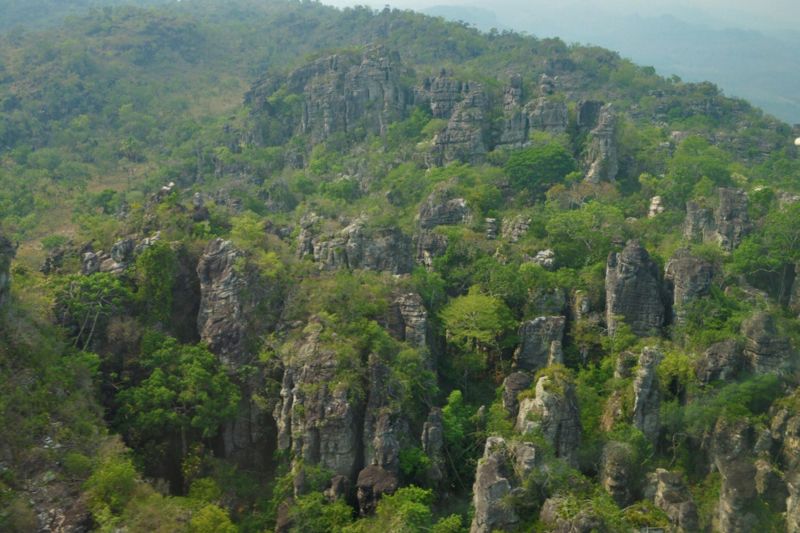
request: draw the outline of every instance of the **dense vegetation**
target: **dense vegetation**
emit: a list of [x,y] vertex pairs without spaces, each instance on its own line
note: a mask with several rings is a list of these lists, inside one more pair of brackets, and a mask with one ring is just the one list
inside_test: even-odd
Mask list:
[[[31,531],[56,514],[89,529],[143,531],[321,531],[464,531],[470,526],[473,483],[488,436],[535,445],[538,465],[503,502],[522,531],[544,531],[543,504],[558,496],[567,519],[589,509],[609,532],[668,525],[670,518],[645,495],[647,475],[660,467],[681,472],[697,504],[700,526],[718,529],[716,501],[725,490],[713,459],[720,435],[764,433],[778,412],[797,408],[794,348],[800,339],[796,266],[800,261],[800,164],[791,129],[739,100],[724,98],[714,86],[661,78],[605,50],[495,31],[489,33],[400,10],[332,9],[313,2],[197,2],[150,9],[107,7],[48,31],[0,33],[0,233],[17,243],[10,297],[0,311],[0,530]],[[409,92],[439,75],[479,88],[490,103],[480,118],[486,153],[437,161],[437,146],[453,123],[419,99],[375,129],[368,105],[360,122],[322,133],[301,127],[313,95],[293,82],[306,64],[365,64],[378,45],[400,56],[392,71]],[[281,445],[281,408],[292,412],[290,433],[316,416],[309,405],[283,403],[290,396],[348,410],[353,418],[385,415],[402,428],[395,487],[359,514],[354,485],[335,493],[335,470],[318,458],[326,452]],[[642,244],[660,271],[684,247],[714,272],[706,293],[676,305],[651,337],[622,322],[608,335],[606,261],[632,239]],[[571,459],[538,428],[525,433],[504,405],[504,379],[520,365],[515,352],[525,341],[524,323],[552,315],[567,317],[560,360],[531,371],[531,383],[513,401],[541,398],[537,382],[555,397],[575,395],[583,435]],[[723,340],[752,341],[748,323],[764,314],[789,363],[777,371],[755,368],[706,380],[700,373],[705,351]],[[560,131],[531,130],[519,145],[500,144],[507,84],[513,73],[521,74],[520,91],[565,111]],[[746,192],[748,225],[734,244],[691,238],[684,230],[687,209],[720,210],[720,189]],[[662,353],[655,380],[660,420],[653,436],[633,423],[638,355],[654,347]],[[586,180],[601,129],[578,116],[591,101],[613,102],[614,179]],[[747,500],[746,512],[767,531],[784,530],[788,510],[766,491]],[[616,448],[628,466],[633,500],[620,505],[602,482],[607,459]],[[407,329],[397,335],[395,301],[408,293],[419,297],[427,321],[420,344]],[[434,456],[418,436],[440,406],[442,450]],[[394,243],[342,260],[356,243]],[[206,320],[215,301],[224,316]],[[769,456],[774,471],[793,468]],[[415,251],[403,264],[403,243]],[[89,269],[88,254],[104,264]],[[243,433],[258,434],[240,447]]]

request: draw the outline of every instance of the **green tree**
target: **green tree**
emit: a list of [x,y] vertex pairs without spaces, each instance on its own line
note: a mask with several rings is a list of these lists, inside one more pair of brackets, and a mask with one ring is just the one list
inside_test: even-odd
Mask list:
[[121,311],[127,303],[131,302],[131,293],[118,278],[108,273],[97,273],[90,276],[75,275],[67,276],[56,290],[56,302],[61,316],[62,322],[72,327],[74,333],[73,346],[89,347],[97,331],[102,328],[109,317]]
[[512,152],[504,168],[510,179],[513,187],[518,190],[525,189],[535,195],[540,195],[553,185],[562,181],[565,177],[576,169],[576,164],[574,158],[561,144],[553,142],[548,144],[528,148]]
[[188,529],[189,533],[235,533],[239,530],[231,521],[226,511],[218,506],[213,504],[209,504],[196,511],[190,520]]
[[178,265],[175,253],[169,244],[158,241],[145,250],[137,257],[135,265],[135,273],[138,289],[136,297],[147,322],[160,322],[165,324],[169,321],[172,309],[173,295],[173,286]]

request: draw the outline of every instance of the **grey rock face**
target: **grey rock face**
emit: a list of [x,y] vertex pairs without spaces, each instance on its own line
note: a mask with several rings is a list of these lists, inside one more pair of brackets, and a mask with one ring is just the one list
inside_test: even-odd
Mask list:
[[576,511],[570,506],[568,501],[564,498],[556,496],[546,500],[542,506],[539,517],[540,521],[546,526],[548,532],[557,533],[590,533],[607,531],[604,521],[590,509],[581,509]]
[[8,298],[11,283],[10,270],[11,262],[15,255],[16,251],[10,240],[0,234],[0,306],[2,306]]
[[729,421],[721,417],[714,430],[711,454],[714,464],[722,478],[720,497],[713,529],[720,531],[743,533],[756,530],[758,518],[749,510],[753,499],[756,495],[755,484],[756,471],[750,454],[753,444],[752,429],[745,420]]
[[730,251],[736,248],[742,240],[753,229],[748,214],[748,196],[742,189],[728,188],[720,188],[717,192],[718,198],[716,207],[712,209],[702,206],[692,201],[687,202],[687,213],[684,228],[684,236],[694,242],[713,242],[718,244],[725,250]]
[[532,130],[536,130],[554,134],[564,133],[568,125],[568,111],[566,102],[558,102],[547,98],[541,97],[531,102],[524,107],[527,113],[529,127]]
[[434,406],[429,413],[426,422],[424,423],[421,438],[422,449],[430,461],[430,467],[428,468],[427,477],[430,483],[434,485],[440,482],[444,477],[445,467],[444,444],[444,424],[442,416],[442,412],[440,408]]
[[679,249],[665,266],[665,279],[668,291],[672,296],[673,303],[672,307],[674,323],[679,326],[685,324],[686,307],[696,299],[708,294],[714,274],[714,269],[712,264],[700,258],[695,257],[686,249]]
[[742,371],[745,366],[743,357],[742,348],[736,340],[732,339],[728,339],[714,344],[707,349],[697,363],[695,371],[697,377],[702,383],[707,384],[714,381],[730,381],[736,377],[738,373]]
[[699,530],[699,520],[696,506],[689,490],[680,474],[661,469],[657,469],[654,476],[656,483],[654,498],[655,505],[665,512],[678,533],[690,533]]
[[602,486],[620,507],[625,507],[633,501],[634,496],[632,488],[636,481],[633,474],[635,455],[633,447],[627,443],[612,441],[604,446],[601,462],[600,482]]
[[517,215],[509,219],[505,219],[502,221],[501,232],[503,238],[513,243],[518,242],[527,232],[530,226],[531,219],[522,215]]
[[639,358],[639,367],[633,382],[634,396],[633,425],[640,430],[652,443],[657,439],[660,429],[660,420],[659,416],[661,397],[656,369],[664,356],[657,348],[645,347]]
[[505,409],[512,418],[516,418],[518,413],[519,403],[517,398],[520,393],[528,389],[532,384],[533,380],[532,375],[527,372],[513,372],[506,377],[503,382],[503,388],[502,401]]
[[437,164],[441,165],[454,161],[461,161],[471,163],[478,163],[482,161],[488,151],[488,143],[486,137],[486,124],[489,108],[488,98],[482,86],[477,83],[473,83],[461,101],[456,104],[445,128],[434,137],[434,156]]
[[486,442],[484,454],[477,467],[473,491],[473,503],[475,512],[469,533],[490,533],[494,531],[514,527],[519,521],[519,517],[514,510],[504,505],[504,498],[510,495],[515,485],[514,478],[512,451],[506,441],[500,437],[489,437]]
[[370,465],[360,472],[356,483],[359,511],[362,516],[366,516],[372,514],[377,506],[377,504],[382,496],[392,494],[397,490],[399,482],[396,475],[383,469],[379,466],[374,465]]
[[471,216],[471,212],[467,202],[464,198],[455,197],[452,191],[447,187],[443,187],[433,192],[423,203],[420,208],[418,217],[419,227],[426,230],[442,225],[456,225],[469,222]]
[[585,162],[587,169],[585,180],[591,183],[598,183],[602,181],[614,182],[619,171],[618,150],[616,136],[616,117],[612,106],[609,104],[604,106],[600,111],[596,126],[590,131]]
[[319,142],[338,132],[349,132],[359,127],[364,127],[370,132],[381,135],[385,133],[388,126],[393,121],[402,119],[404,112],[412,100],[411,91],[400,82],[404,72],[398,55],[380,47],[369,49],[361,58],[340,55],[336,55],[320,59],[291,73],[287,81],[290,91],[304,94],[299,133],[310,135],[313,143]]
[[201,302],[197,320],[198,330],[201,339],[208,344],[210,349],[224,360],[231,362],[238,360],[243,354],[245,337],[245,320],[243,316],[245,305],[243,294],[247,290],[248,282],[235,266],[245,256],[229,241],[215,239],[208,244],[198,263],[197,269],[201,290]]
[[515,428],[523,434],[533,430],[539,430],[548,441],[553,445],[557,457],[561,457],[569,463],[574,464],[576,460],[575,454],[580,443],[582,429],[580,423],[580,415],[574,388],[572,384],[559,377],[541,376],[536,384],[534,397],[520,400]]
[[428,101],[433,118],[445,119],[450,118],[456,106],[470,89],[470,83],[458,80],[450,76],[443,70],[439,76],[425,79],[421,87],[417,88],[417,94],[415,100],[419,103]]
[[606,319],[609,335],[614,335],[620,316],[636,335],[643,336],[657,335],[664,323],[665,310],[662,298],[661,283],[658,266],[651,260],[646,250],[636,241],[630,241],[622,252],[609,254],[606,271]]
[[421,230],[414,235],[415,258],[417,263],[422,265],[428,269],[433,268],[433,262],[436,257],[440,257],[446,252],[448,244],[448,238],[444,235],[428,230]]
[[800,416],[792,409],[784,407],[775,412],[770,423],[770,433],[779,451],[777,459],[782,469],[785,473],[784,480],[787,497],[785,501],[786,507],[786,530],[795,533],[800,532]]
[[419,348],[426,348],[428,344],[427,342],[428,328],[428,314],[421,297],[415,293],[409,293],[398,296],[394,301],[393,306],[396,311],[395,315],[396,323],[390,329],[398,339],[406,342],[410,345]]
[[539,317],[522,323],[519,330],[520,345],[514,353],[514,364],[516,368],[533,372],[548,365],[563,362],[562,344],[566,319],[562,316]]
[[584,132],[588,132],[594,128],[599,122],[601,112],[604,106],[603,102],[592,100],[580,100],[576,107],[576,120],[578,128]]
[[337,474],[355,479],[359,446],[357,413],[360,407],[352,404],[346,387],[337,384],[336,377],[338,364],[335,352],[323,346],[320,341],[321,325],[313,323],[306,327],[306,338],[297,343],[289,364],[285,369],[279,402],[276,406],[274,416],[278,429],[278,449],[290,450],[293,458],[300,459],[309,464],[322,466]]
[[547,270],[553,270],[556,265],[556,259],[555,252],[551,249],[545,249],[537,252],[531,259],[532,262],[539,265]]
[[[343,268],[385,271],[397,274],[409,273],[412,268],[411,239],[396,228],[368,230],[364,219],[359,218],[336,234],[311,239],[312,256],[322,270],[333,270]],[[301,237],[306,240],[309,234],[301,232]],[[306,246],[304,240],[300,246]]]
[[398,408],[401,394],[393,387],[390,368],[381,362],[374,354],[369,361],[369,393],[364,417],[363,430],[363,439],[364,461],[365,465],[376,465],[388,472],[397,475],[399,471],[399,455],[403,440],[410,434],[407,422]]
[[744,356],[751,370],[756,373],[768,373],[772,372],[779,373],[787,370],[791,362],[793,351],[787,338],[780,336],[773,316],[765,312],[759,312],[743,322],[742,327],[742,333],[745,337]]

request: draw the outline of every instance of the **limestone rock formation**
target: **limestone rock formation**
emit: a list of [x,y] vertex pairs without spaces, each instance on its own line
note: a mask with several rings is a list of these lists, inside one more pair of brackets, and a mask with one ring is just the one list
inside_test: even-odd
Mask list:
[[396,475],[376,465],[370,465],[365,468],[359,473],[356,484],[359,512],[363,517],[373,513],[381,497],[392,494],[398,489],[399,481]]
[[695,373],[699,381],[706,384],[716,381],[730,381],[736,377],[745,367],[745,363],[741,345],[734,339],[730,339],[713,344],[709,347],[700,358],[696,364]]
[[0,306],[2,306],[8,298],[11,283],[10,270],[11,262],[15,255],[16,249],[8,239],[2,235],[0,235]]
[[486,92],[479,83],[472,83],[463,98],[455,105],[446,127],[434,137],[434,156],[436,163],[440,165],[454,161],[459,161],[471,163],[479,163],[484,159],[489,147],[486,129],[486,124],[489,113],[489,101]]
[[446,71],[442,70],[438,76],[425,79],[420,87],[416,89],[415,101],[418,103],[428,102],[433,118],[448,119],[452,115],[457,103],[461,101],[465,94],[469,92],[470,82],[463,82],[452,77]]
[[606,272],[606,321],[609,335],[614,335],[620,317],[636,335],[643,336],[657,335],[665,320],[665,308],[662,298],[662,285],[659,274],[659,268],[646,251],[637,241],[630,241],[620,253],[612,252],[608,257]]
[[792,365],[793,351],[788,339],[779,333],[773,316],[766,312],[758,312],[743,322],[742,327],[742,333],[745,338],[744,351],[745,358],[751,370],[756,373],[784,372]]
[[352,403],[345,385],[337,382],[337,360],[335,351],[324,345],[320,338],[322,325],[313,321],[304,330],[305,337],[296,343],[284,373],[279,402],[276,406],[274,414],[278,430],[277,443],[280,450],[289,450],[294,459],[302,459],[305,463],[322,466],[337,474],[355,479],[360,444],[358,412],[361,407]]
[[611,441],[604,446],[601,461],[600,483],[619,506],[623,508],[632,503],[634,496],[633,488],[636,482],[634,475],[635,462],[635,451],[630,444],[621,442]]
[[392,318],[390,322],[389,329],[397,339],[407,342],[411,346],[422,349],[428,347],[428,314],[421,297],[415,293],[408,293],[398,296],[394,301],[392,307]]
[[369,359],[368,366],[368,397],[365,412],[362,432],[364,464],[377,466],[388,472],[397,475],[399,471],[399,456],[403,441],[408,439],[410,433],[408,424],[397,406],[400,404],[400,393],[395,387],[391,377],[391,369],[373,354]]
[[444,424],[442,416],[442,412],[440,408],[434,406],[429,413],[426,421],[423,425],[421,440],[422,449],[430,461],[430,465],[426,474],[428,481],[434,485],[440,482],[444,478],[445,468],[444,443]]
[[688,249],[679,249],[665,266],[665,279],[668,293],[672,295],[672,306],[673,322],[679,326],[685,324],[686,307],[696,299],[708,294],[714,274],[714,269],[712,264],[700,258],[693,256]]
[[616,135],[616,124],[617,120],[612,105],[608,104],[600,109],[596,125],[590,132],[589,137],[585,162],[587,169],[585,180],[591,183],[597,183],[604,181],[614,182],[619,171],[618,151]]
[[719,502],[713,528],[717,531],[736,532],[746,533],[757,527],[757,518],[751,510],[753,501],[756,496],[755,483],[756,470],[750,454],[753,446],[753,432],[747,421],[741,419],[732,421],[720,417],[714,429],[711,454],[712,460],[722,479]]
[[539,369],[552,364],[563,362],[562,345],[566,320],[564,316],[546,316],[523,322],[519,330],[520,345],[514,353],[514,366],[520,369],[534,372]]
[[[775,411],[770,422],[770,434],[778,451],[777,460],[784,473],[784,482],[787,495],[785,502],[786,512],[786,531],[795,533],[800,532],[800,417],[795,410],[787,406],[783,406]],[[756,481],[758,490],[758,475]]]
[[693,201],[687,202],[687,212],[684,227],[684,237],[693,242],[713,242],[719,244],[724,250],[731,251],[739,245],[741,241],[753,229],[748,214],[748,196],[742,189],[728,188],[719,188],[717,192],[717,201],[714,209],[703,206]]
[[430,230],[421,230],[415,234],[414,239],[415,259],[417,263],[422,265],[428,269],[432,269],[434,259],[441,256],[446,252],[448,244],[448,240],[447,236]]
[[[310,240],[314,260],[322,270],[333,270],[343,268],[383,271],[399,274],[410,273],[413,264],[410,238],[402,233],[398,228],[368,229],[364,218],[358,218],[337,234],[321,236]],[[308,233],[303,233],[301,237],[308,239]]]
[[638,368],[633,384],[634,396],[633,425],[637,428],[653,443],[657,439],[660,429],[660,420],[659,415],[661,400],[661,394],[658,383],[657,368],[664,355],[658,349],[651,347],[645,347],[640,354]]
[[245,255],[229,241],[215,239],[209,243],[199,261],[197,271],[201,288],[201,302],[197,320],[199,334],[202,340],[208,344],[210,349],[225,360],[233,361],[240,358],[244,349],[245,335],[245,320],[242,315],[245,307],[243,295],[247,288],[247,281],[236,265]]
[[515,243],[519,241],[527,232],[530,226],[531,220],[530,218],[523,215],[515,215],[514,217],[502,220],[501,231],[502,237],[510,242]]
[[519,404],[518,399],[518,395],[522,392],[530,388],[533,382],[531,373],[518,371],[510,374],[503,380],[503,391],[502,398],[503,406],[508,413],[512,418],[516,418],[518,413]]
[[530,130],[536,130],[554,134],[564,133],[568,125],[568,110],[566,102],[553,100],[545,97],[541,97],[528,103],[525,107]]
[[654,498],[655,505],[665,512],[678,533],[690,533],[699,530],[699,521],[697,509],[691,494],[680,473],[670,472],[664,469],[657,469],[654,475],[656,484]]
[[572,464],[576,461],[575,454],[580,443],[582,429],[580,422],[580,415],[574,385],[558,373],[540,377],[536,384],[534,397],[520,400],[515,429],[524,434],[533,430],[539,430],[542,434],[553,446],[556,456],[562,458]]
[[602,518],[589,508],[575,510],[569,503],[566,498],[555,496],[546,500],[542,506],[539,517],[542,524],[546,527],[546,531],[553,533],[585,533],[604,532],[608,530]]
[[519,521],[519,517],[515,511],[506,505],[504,499],[510,495],[515,485],[515,476],[513,466],[513,453],[511,448],[502,437],[489,437],[486,442],[483,456],[478,463],[473,488],[473,503],[475,511],[469,533],[490,533],[494,531],[514,527]]
[[441,225],[456,225],[469,222],[471,218],[471,212],[467,202],[464,198],[458,197],[453,193],[452,189],[445,185],[439,188],[429,195],[420,208],[418,218],[419,227],[424,230],[428,230]]

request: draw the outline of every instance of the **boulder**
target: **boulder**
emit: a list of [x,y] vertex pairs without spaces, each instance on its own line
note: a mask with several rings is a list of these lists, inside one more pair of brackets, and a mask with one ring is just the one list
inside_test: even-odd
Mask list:
[[374,512],[381,497],[385,495],[391,495],[397,490],[399,483],[396,475],[383,469],[379,466],[371,465],[365,468],[359,473],[356,484],[359,512],[361,516],[367,516]]
[[620,253],[611,252],[607,262],[605,286],[606,290],[606,321],[609,335],[614,335],[621,318],[637,336],[651,336],[658,335],[665,321],[665,308],[662,298],[662,284],[659,274],[659,268],[646,251],[637,241],[630,241]]
[[539,369],[552,364],[563,363],[562,345],[566,320],[564,316],[546,316],[523,322],[519,329],[520,344],[514,354],[514,366],[519,369],[534,372]]

